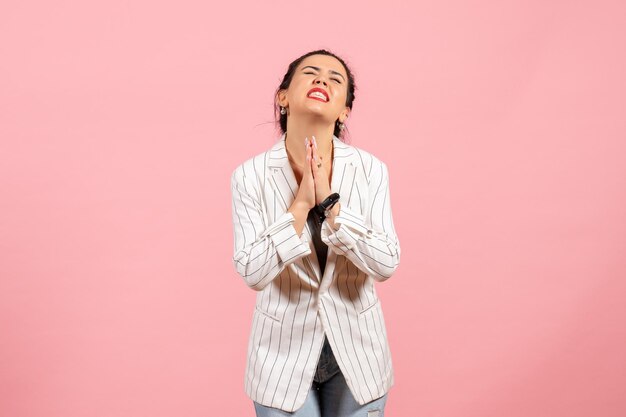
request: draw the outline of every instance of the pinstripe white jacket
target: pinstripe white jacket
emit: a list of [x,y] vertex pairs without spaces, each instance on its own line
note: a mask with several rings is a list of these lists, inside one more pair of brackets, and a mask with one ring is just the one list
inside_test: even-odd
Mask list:
[[392,361],[381,304],[374,286],[374,281],[383,282],[394,273],[400,261],[400,246],[394,228],[390,203],[388,168],[383,162],[367,152],[347,144],[333,136],[334,148],[331,191],[340,193],[340,211],[334,220],[339,228],[334,232],[327,222],[322,223],[321,238],[328,247],[327,263],[322,277],[308,223],[299,237],[293,227],[294,217],[287,211],[297,194],[298,184],[288,160],[284,133],[270,150],[250,158],[235,169],[231,176],[232,208],[234,231],[234,266],[249,288],[258,291],[249,337],[244,385],[246,394],[260,404],[292,412],[302,406],[310,389],[326,334],[339,366],[355,399],[362,405],[384,395],[394,383]]

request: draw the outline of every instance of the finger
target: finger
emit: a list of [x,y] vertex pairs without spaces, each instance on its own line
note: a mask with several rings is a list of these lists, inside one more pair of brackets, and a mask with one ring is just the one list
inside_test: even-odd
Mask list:
[[315,138],[313,140],[313,151],[315,162],[315,172],[318,173],[323,174],[324,172],[324,168],[322,164],[322,158],[319,154],[318,151],[318,147]]
[[310,153],[311,157],[310,160],[311,164],[310,165],[311,172],[313,175],[316,171],[316,158],[315,154],[314,145],[311,143],[309,147],[310,147]]
[[311,146],[310,141],[306,148],[306,163],[304,167],[304,174],[308,177],[312,176],[311,168],[311,164],[313,163],[312,159]]
[[311,143],[313,150],[312,148],[313,154],[313,158],[318,159],[316,158],[317,154],[317,144],[315,142],[315,136],[312,136]]
[[306,165],[309,164],[310,164],[310,158],[309,151],[310,145],[308,139],[309,138],[305,138],[305,160],[306,162],[304,166],[306,172]]
[[308,137],[305,137],[304,141],[305,151],[305,158],[304,171],[306,171],[306,167],[307,163],[309,163],[308,153],[307,152],[309,145],[309,141]]
[[318,151],[319,151],[316,139],[313,135],[313,139],[315,158],[316,162],[319,167],[320,170],[324,170],[324,168],[322,158]]
[[319,162],[319,156],[317,152],[317,144],[315,141],[315,139],[313,139],[313,146],[311,147],[313,154],[313,159],[317,165]]

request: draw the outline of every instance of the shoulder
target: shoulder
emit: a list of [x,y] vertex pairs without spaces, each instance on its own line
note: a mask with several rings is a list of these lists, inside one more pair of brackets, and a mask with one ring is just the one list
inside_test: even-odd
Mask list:
[[362,169],[362,173],[367,179],[368,183],[370,183],[374,180],[380,180],[381,177],[386,177],[388,174],[387,166],[385,162],[370,152],[355,146],[350,145],[354,151],[354,159],[357,165]]
[[233,169],[230,177],[231,185],[237,185],[245,187],[247,190],[249,187],[258,188],[262,188],[262,184],[265,177],[265,172],[267,168],[267,164],[270,154],[277,144],[275,144],[271,148],[250,157],[242,162]]
[[269,150],[257,154],[245,160],[234,168],[231,175],[231,182],[235,182],[242,184],[247,181],[249,182],[254,179],[262,178],[266,167],[270,151]]

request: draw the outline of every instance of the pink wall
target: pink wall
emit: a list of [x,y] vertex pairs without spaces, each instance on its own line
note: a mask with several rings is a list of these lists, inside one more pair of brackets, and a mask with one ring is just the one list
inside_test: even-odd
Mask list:
[[384,308],[396,374],[385,415],[444,417],[626,416],[626,311],[624,300],[626,288],[626,5],[619,1],[519,1],[385,2],[385,8],[364,10],[361,2],[228,2],[218,7],[209,2],[116,1],[86,2],[3,1],[0,17],[0,416],[22,417],[253,416],[253,407],[243,390],[245,354],[255,295],[232,268],[232,236],[229,177],[236,164],[270,147],[278,136],[272,123],[272,95],[290,60],[312,49],[329,48],[351,63],[357,78],[357,99],[348,125],[353,144],[380,157],[390,167],[392,206],[404,257],[394,278],[377,286]]

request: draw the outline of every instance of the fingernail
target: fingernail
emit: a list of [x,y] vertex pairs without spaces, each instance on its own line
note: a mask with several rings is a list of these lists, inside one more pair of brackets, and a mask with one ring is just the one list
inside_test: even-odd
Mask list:
[[308,145],[308,137],[305,137],[305,146]]
[[313,140],[313,143],[316,149],[317,149],[317,146],[315,136],[312,136]]

